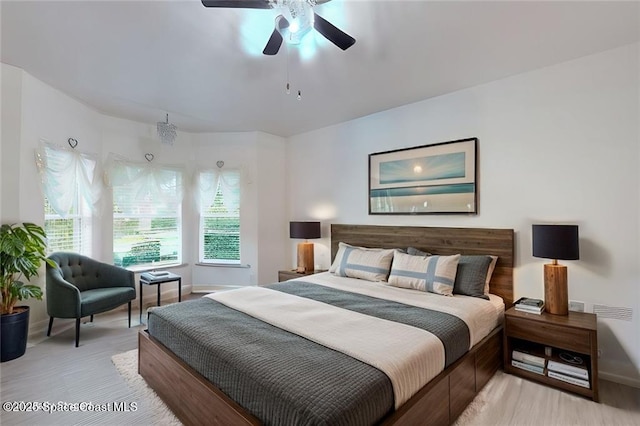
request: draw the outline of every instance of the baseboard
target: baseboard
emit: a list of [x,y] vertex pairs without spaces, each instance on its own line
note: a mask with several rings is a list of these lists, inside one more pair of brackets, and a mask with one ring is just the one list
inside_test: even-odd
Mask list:
[[233,289],[237,288],[246,287],[244,286],[219,285],[192,285],[192,293],[202,294],[206,294],[211,293],[217,291],[221,291]]
[[628,376],[622,376],[615,374],[604,372],[599,369],[598,374],[599,379],[601,379],[613,382],[640,389],[640,380],[627,377]]

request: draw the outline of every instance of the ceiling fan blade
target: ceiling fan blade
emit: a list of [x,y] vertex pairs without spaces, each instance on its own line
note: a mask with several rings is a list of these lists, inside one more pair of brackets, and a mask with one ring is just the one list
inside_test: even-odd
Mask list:
[[346,50],[354,44],[356,40],[352,37],[336,27],[325,19],[314,12],[314,28],[321,34],[330,41],[343,50]]
[[289,23],[287,19],[282,15],[278,15],[275,19],[275,28],[263,51],[263,54],[268,55],[273,55],[277,54],[281,45],[283,41],[282,31],[289,27]]
[[283,41],[283,37],[277,29],[274,29],[263,51],[263,55],[276,55],[280,48]]
[[206,7],[229,8],[236,8],[259,9],[271,9],[272,7],[267,0],[201,0],[203,5]]

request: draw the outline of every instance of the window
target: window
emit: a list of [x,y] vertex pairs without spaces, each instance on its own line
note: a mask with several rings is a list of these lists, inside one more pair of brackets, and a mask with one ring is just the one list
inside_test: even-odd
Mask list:
[[55,212],[45,195],[45,218],[44,227],[47,237],[47,255],[59,251],[67,251],[76,252],[87,256],[91,256],[91,245],[92,215],[89,207],[84,199],[78,199],[74,204],[70,212],[64,217]]
[[178,169],[155,167],[150,164],[138,165],[132,163],[116,162],[110,170],[110,177],[113,190],[113,238],[114,264],[124,267],[141,266],[157,266],[180,263],[182,259],[181,215],[182,193],[182,172]]
[[200,262],[205,263],[240,264],[240,173],[236,170],[204,171],[198,175],[199,186],[200,216]]
[[36,151],[36,164],[41,175],[41,182],[44,195],[44,227],[47,237],[47,254],[59,251],[73,251],[90,257],[92,246],[92,211],[100,196],[101,190],[99,175],[97,168],[97,162],[92,156],[78,152],[74,149],[63,148],[41,140],[40,146]]

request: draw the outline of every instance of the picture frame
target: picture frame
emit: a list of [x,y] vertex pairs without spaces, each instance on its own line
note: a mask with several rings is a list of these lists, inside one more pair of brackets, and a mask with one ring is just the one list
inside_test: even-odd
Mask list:
[[471,214],[477,214],[478,199],[477,194],[477,137],[369,154],[369,215]]

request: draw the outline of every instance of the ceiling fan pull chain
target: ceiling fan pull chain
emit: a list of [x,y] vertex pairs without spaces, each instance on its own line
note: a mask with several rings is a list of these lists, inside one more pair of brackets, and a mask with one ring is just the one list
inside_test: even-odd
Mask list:
[[290,77],[289,66],[290,60],[289,53],[289,49],[288,44],[286,47],[285,45],[286,51],[286,94],[289,95],[290,93]]

